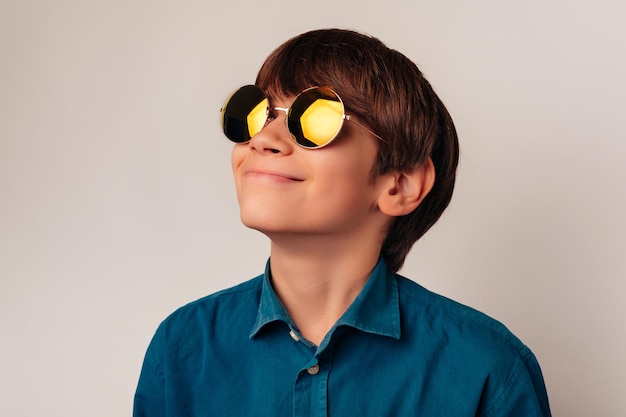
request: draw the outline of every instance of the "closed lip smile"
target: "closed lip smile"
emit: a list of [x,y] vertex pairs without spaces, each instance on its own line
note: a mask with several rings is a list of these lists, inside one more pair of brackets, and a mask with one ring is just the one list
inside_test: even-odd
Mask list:
[[246,177],[264,179],[271,181],[284,182],[299,182],[304,180],[295,176],[285,172],[271,170],[259,169],[249,169],[244,172],[244,176]]

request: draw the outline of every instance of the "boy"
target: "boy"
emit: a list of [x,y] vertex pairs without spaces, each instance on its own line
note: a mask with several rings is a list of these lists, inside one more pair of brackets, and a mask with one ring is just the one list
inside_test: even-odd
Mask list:
[[542,375],[533,353],[501,324],[476,311],[434,294],[396,274],[414,242],[432,226],[451,200],[458,157],[458,141],[449,113],[415,65],[407,58],[370,37],[350,31],[333,29],[307,32],[284,43],[268,57],[259,72],[255,85],[243,87],[231,96],[222,110],[224,134],[233,142],[232,163],[242,222],[271,238],[270,258],[263,275],[230,289],[209,296],[181,308],[162,323],[148,348],[135,398],[134,416],[455,416],[550,416]]

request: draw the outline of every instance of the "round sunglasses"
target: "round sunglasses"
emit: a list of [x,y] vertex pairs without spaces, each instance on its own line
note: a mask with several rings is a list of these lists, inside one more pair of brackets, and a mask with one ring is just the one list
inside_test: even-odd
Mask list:
[[305,148],[314,149],[324,147],[333,141],[339,133],[345,120],[351,121],[384,142],[381,137],[345,113],[345,107],[339,95],[329,87],[312,87],[304,90],[296,96],[289,107],[270,107],[268,98],[260,88],[254,85],[247,85],[235,91],[226,102],[221,110],[223,131],[227,138],[236,143],[245,143],[262,130],[268,122],[271,111],[282,111],[286,113],[286,124],[292,138],[297,144]]

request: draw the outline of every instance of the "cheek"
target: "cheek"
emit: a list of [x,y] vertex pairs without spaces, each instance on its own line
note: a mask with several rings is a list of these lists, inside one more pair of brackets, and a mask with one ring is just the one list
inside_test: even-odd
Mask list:
[[240,165],[243,159],[244,151],[245,149],[240,144],[236,144],[233,148],[231,154],[231,165],[233,172],[235,172],[237,167]]
[[369,206],[369,201],[372,197],[373,186],[370,180],[372,165],[367,157],[363,156],[363,160],[358,158],[351,160],[330,160],[322,166],[316,167],[318,185],[315,189],[321,201],[326,201],[330,204],[334,202],[341,205],[346,209],[357,209],[361,206]]
[[238,144],[233,147],[231,154],[231,167],[233,176],[236,183],[238,183],[240,173],[240,169],[244,161],[247,150],[247,144]]
[[325,176],[332,181],[341,182],[349,182],[355,185],[355,187],[362,187],[370,183],[370,179],[375,160],[375,154],[357,149],[339,156],[318,161],[317,165],[316,172],[325,173]]
[[246,150],[245,145],[238,144],[233,147],[231,154],[231,162],[232,176],[238,201],[241,193],[241,175],[240,170],[242,165],[245,158],[245,154]]

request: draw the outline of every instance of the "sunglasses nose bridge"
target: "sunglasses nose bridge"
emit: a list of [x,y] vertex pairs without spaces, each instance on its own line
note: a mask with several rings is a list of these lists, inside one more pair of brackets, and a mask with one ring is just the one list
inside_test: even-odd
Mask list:
[[287,130],[289,130],[289,126],[288,119],[290,108],[288,107],[269,107],[268,110],[268,116],[266,122],[266,126],[272,121],[279,118],[279,116],[275,114],[278,112],[284,113],[284,117],[285,117],[284,121],[285,125],[287,128]]
[[[259,151],[271,151],[271,153],[279,153],[285,155],[291,153],[294,144],[288,131],[286,119],[288,108],[273,107],[268,109],[268,117],[266,121],[265,126],[248,141],[249,146]],[[271,113],[276,111],[285,112],[285,120],[277,123],[271,123],[279,117],[274,113],[273,116]]]
[[[272,107],[268,109],[268,111],[269,113],[274,112],[283,112],[285,115],[285,117],[286,119],[289,113],[289,108],[287,107]],[[274,118],[276,118],[275,116]],[[269,120],[269,117],[268,118]]]

